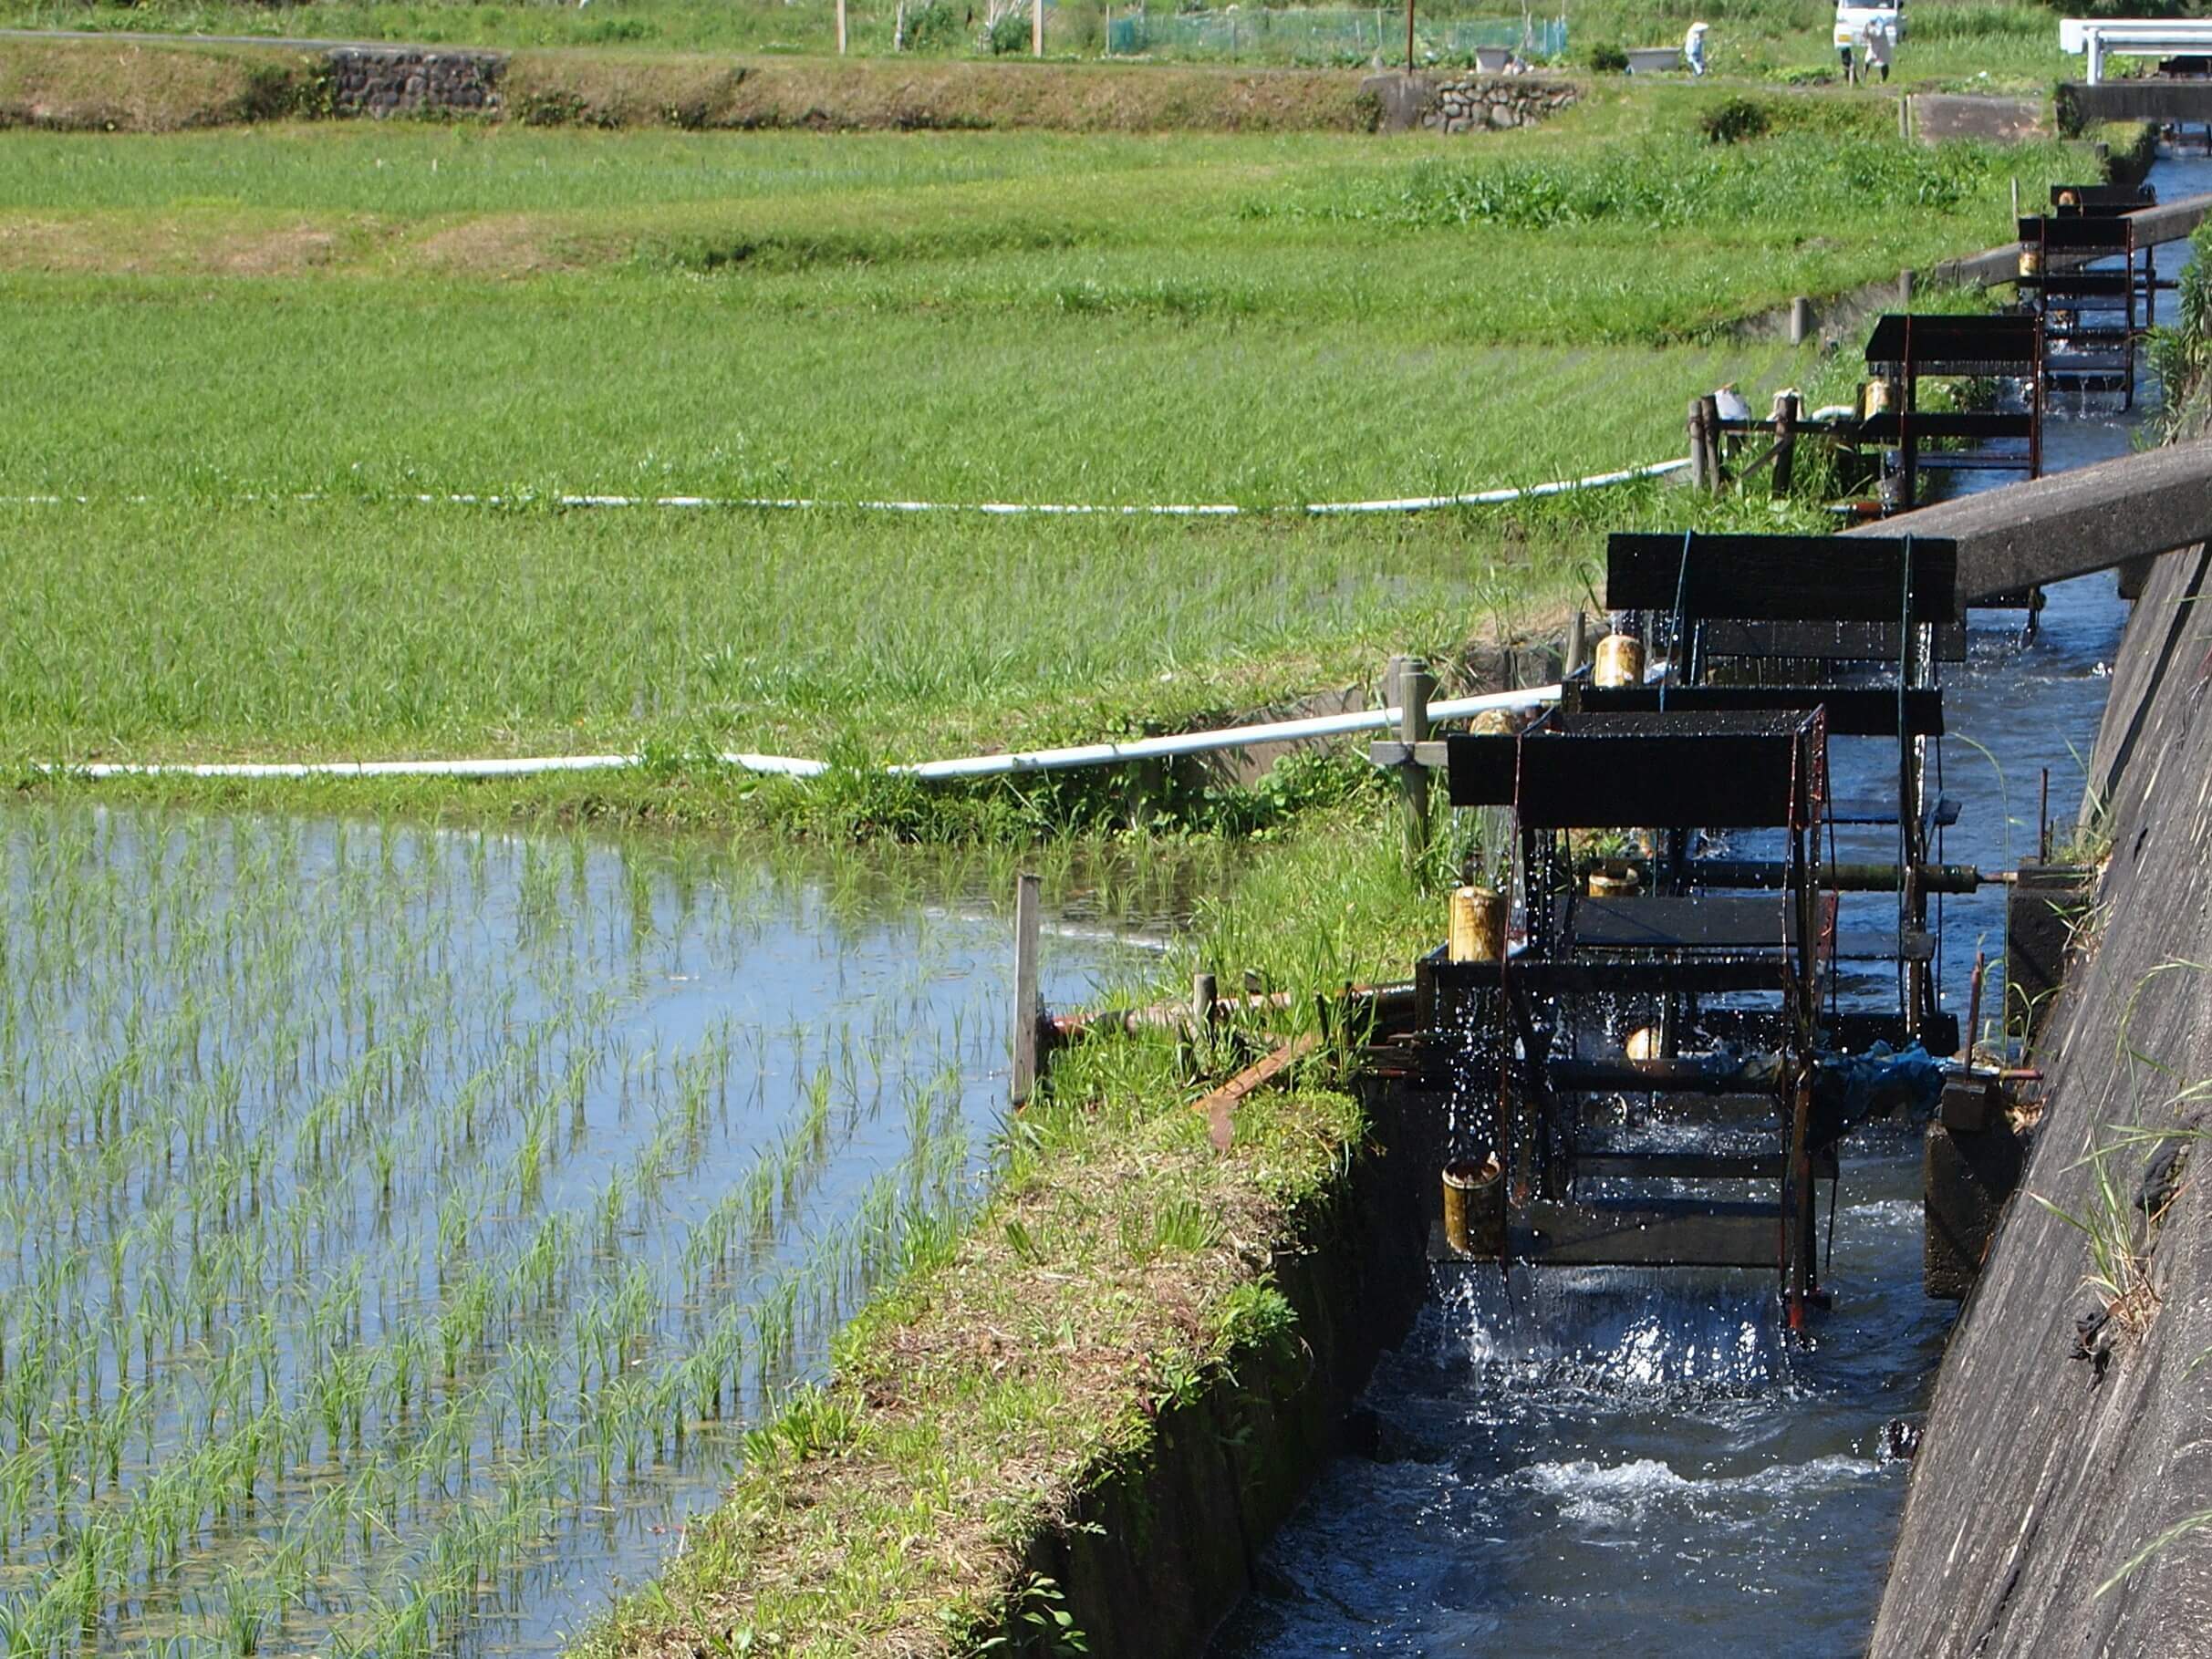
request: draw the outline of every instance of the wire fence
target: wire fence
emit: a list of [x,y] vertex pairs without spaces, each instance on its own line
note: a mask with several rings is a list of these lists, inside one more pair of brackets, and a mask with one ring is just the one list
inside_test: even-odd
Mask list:
[[[1403,9],[1244,9],[1155,15],[1140,11],[1111,19],[1106,47],[1111,57],[1159,53],[1172,56],[1337,60],[1402,57],[1406,45]],[[1567,47],[1567,22],[1563,18],[1417,21],[1417,54],[1426,59],[1473,59],[1479,48],[1515,54],[1528,61],[1562,57]]]

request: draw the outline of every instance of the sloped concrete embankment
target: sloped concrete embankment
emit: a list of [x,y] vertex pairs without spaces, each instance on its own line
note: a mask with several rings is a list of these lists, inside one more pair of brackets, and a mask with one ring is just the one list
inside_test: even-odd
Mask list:
[[[2201,606],[2209,562],[2202,547],[2161,557],[2129,623],[2090,778],[2113,848],[2077,943],[2077,958],[2039,1054],[2049,1081],[2028,1168],[1944,1360],[1872,1646],[1875,1659],[1947,1655],[2178,1659],[2212,1653],[2212,1529],[2186,1526],[2212,1509],[2212,1144],[2192,1138],[2212,1121],[2212,605]],[[2100,1271],[2134,1292],[2121,1304],[2085,1280]]]

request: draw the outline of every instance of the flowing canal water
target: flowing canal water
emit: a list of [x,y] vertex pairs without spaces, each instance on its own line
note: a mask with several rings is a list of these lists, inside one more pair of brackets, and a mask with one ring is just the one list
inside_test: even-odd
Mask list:
[[[252,1653],[550,1652],[678,1545],[686,1518],[713,1504],[765,1402],[824,1366],[828,1339],[918,1227],[950,1225],[971,1199],[1004,1106],[1012,996],[1010,929],[972,880],[937,863],[752,857],[721,845],[450,831],[431,826],[108,809],[68,800],[0,813],[0,1610],[9,1654],[63,1648]],[[1047,998],[1084,1004],[1149,958],[1096,923],[1059,920],[1044,960]]]
[[[1213,1659],[1311,1659],[1337,1654],[1673,1655],[1699,1651],[1848,1656],[1864,1649],[1902,1502],[1906,1465],[1889,1456],[1885,1424],[1924,1408],[1954,1309],[1922,1296],[1918,1131],[1879,1123],[1847,1142],[1827,1279],[1836,1301],[1802,1346],[1786,1342],[1776,1319],[1771,1276],[1597,1270],[1435,1268],[1434,1293],[1407,1341],[1380,1364],[1364,1403],[1379,1419],[1377,1456],[1338,1457],[1264,1558],[1262,1583],[1216,1639]],[[2033,638],[2023,638],[2019,612],[1978,615],[1966,662],[1947,667],[1943,790],[1963,804],[1940,856],[1998,870],[2034,855],[2041,772],[2048,767],[2058,840],[2072,827],[2127,607],[2105,574],[2054,586]],[[1978,949],[2002,960],[2003,897],[1996,888],[1942,901],[1944,1004],[1961,1016]],[[2157,395],[2151,385],[2126,418],[2084,404],[2046,426],[2045,467],[2052,472],[2126,452]],[[2212,161],[2164,160],[2151,174],[2162,202],[2212,189]],[[1836,745],[1837,793],[1871,793],[1894,762]],[[2180,247],[2160,251],[2162,275],[2183,262]]]

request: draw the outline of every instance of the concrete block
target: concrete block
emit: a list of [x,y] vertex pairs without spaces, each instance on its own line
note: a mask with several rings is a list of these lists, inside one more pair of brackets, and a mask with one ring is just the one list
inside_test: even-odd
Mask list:
[[1911,97],[1913,129],[1926,143],[1963,139],[2011,144],[2049,134],[2040,102],[2034,100],[1946,94],[1916,94]]
[[1379,107],[1378,130],[1387,133],[1403,132],[1418,126],[1435,100],[1437,85],[1428,76],[1397,71],[1363,78],[1360,90],[1375,98]]
[[2030,1052],[2047,1021],[2063,980],[2074,928],[2079,924],[2093,894],[2094,874],[2079,866],[2021,865],[2018,879],[2008,893],[2007,934],[2008,1024],[2025,1021]]
[[1963,1301],[1977,1279],[2005,1204],[2019,1184],[2024,1164],[2022,1141],[1999,1117],[1992,1127],[1978,1131],[1953,1130],[1938,1121],[1928,1125],[1924,1143],[1924,1200],[1925,1206],[1924,1291],[1930,1299]]

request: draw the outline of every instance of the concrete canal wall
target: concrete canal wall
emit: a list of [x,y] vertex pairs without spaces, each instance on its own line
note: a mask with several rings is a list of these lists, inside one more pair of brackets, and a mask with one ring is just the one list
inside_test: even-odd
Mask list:
[[2211,562],[2201,545],[2157,560],[2129,624],[2093,762],[2092,831],[2110,837],[2111,857],[2080,926],[2074,963],[2038,1054],[2048,1081],[2020,1195],[2013,1198],[1947,1353],[1913,1474],[1902,1527],[1871,1650],[1877,1659],[1949,1655],[2173,1659],[2212,1653],[2212,1528],[2176,1530],[2212,1512],[2212,1155],[2194,1137],[2212,1128],[2212,608],[2198,605]]
[[1346,1448],[1346,1415],[1383,1352],[1404,1339],[1427,1290],[1427,1213],[1415,1185],[1428,1164],[1398,1143],[1410,1132],[1400,1091],[1379,1082],[1371,1088],[1369,1150],[1345,1171],[1333,1212],[1292,1251],[1276,1253],[1275,1282],[1298,1313],[1294,1340],[1271,1353],[1242,1356],[1194,1402],[1163,1413],[1149,1453],[1095,1486],[1072,1525],[1038,1541],[1029,1566],[1058,1584],[1090,1659],[1149,1659],[1200,1654],[1216,1628],[1254,1584],[1262,1552],[1333,1456]]

